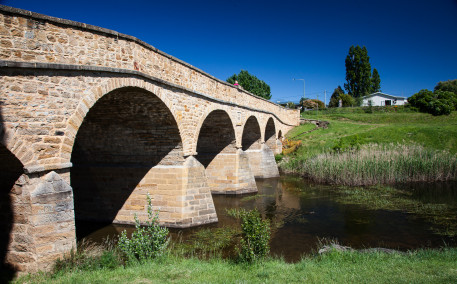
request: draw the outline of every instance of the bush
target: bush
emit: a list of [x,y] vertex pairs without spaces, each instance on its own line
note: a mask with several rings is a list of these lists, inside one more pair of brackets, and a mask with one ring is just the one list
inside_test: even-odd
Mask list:
[[149,221],[145,222],[146,226],[142,228],[138,217],[135,213],[135,227],[136,229],[132,234],[131,238],[129,239],[125,230],[121,234],[118,244],[120,250],[129,262],[139,261],[142,262],[149,259],[155,258],[162,255],[167,247],[169,242],[168,235],[169,232],[167,228],[159,226],[158,216],[158,212],[153,213],[150,195],[147,195],[148,207],[148,215]]
[[354,151],[359,150],[364,141],[363,140],[360,136],[356,134],[356,135],[344,137],[345,138],[340,138],[336,144],[332,147],[332,150],[337,153],[340,153],[348,151]]
[[324,102],[321,101],[316,99],[307,99],[302,102],[303,107],[304,107],[308,109],[314,109],[319,108],[317,109],[321,110],[325,109],[325,106]]
[[288,155],[292,153],[301,145],[302,141],[300,140],[290,140],[286,138],[282,141],[283,147],[282,155]]
[[431,101],[428,107],[428,112],[435,116],[444,115],[449,115],[452,111],[454,109],[446,100],[442,100],[436,99],[432,101]]
[[430,113],[435,116],[442,115],[448,115],[457,108],[457,95],[453,92],[438,90],[434,93],[428,90],[422,90],[409,98],[408,97],[408,102],[414,107],[418,108],[422,112]]
[[240,244],[239,259],[244,262],[254,262],[258,260],[264,259],[268,254],[270,250],[269,244],[270,236],[270,226],[268,220],[264,220],[260,217],[260,213],[256,210],[246,211],[240,209],[239,216],[241,219],[242,237]]

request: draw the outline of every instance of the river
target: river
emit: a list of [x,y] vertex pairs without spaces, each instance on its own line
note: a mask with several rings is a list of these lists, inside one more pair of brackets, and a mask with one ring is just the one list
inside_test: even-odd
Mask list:
[[[346,188],[314,184],[295,176],[285,176],[275,179],[260,179],[256,181],[259,193],[240,196],[212,195],[219,220],[219,223],[181,230],[170,229],[172,240],[186,240],[200,230],[228,227],[239,227],[239,222],[227,214],[226,210],[231,208],[258,209],[263,217],[269,219],[272,227],[271,250],[272,255],[281,256],[288,262],[298,261],[303,255],[314,253],[323,243],[334,242],[355,248],[363,248],[380,247],[404,251],[421,248],[437,248],[445,246],[457,246],[457,183],[412,184],[390,187],[364,188]],[[122,230],[133,231],[133,226],[111,224],[107,225],[77,221],[77,236],[79,241],[83,239],[101,242],[103,238],[117,236]]]

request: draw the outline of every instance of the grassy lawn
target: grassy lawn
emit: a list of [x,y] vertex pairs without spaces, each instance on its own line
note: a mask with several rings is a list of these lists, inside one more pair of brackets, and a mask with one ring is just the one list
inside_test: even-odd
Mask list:
[[[328,129],[324,129],[297,137],[296,139],[305,139],[308,145],[317,143],[324,145],[335,143],[338,138],[346,136],[359,135],[362,139],[364,143],[376,142],[377,143],[408,143],[415,142],[423,146],[442,150],[446,149],[453,153],[457,153],[457,111],[448,116],[433,116],[429,114],[410,112],[378,113],[351,113],[321,114],[316,116],[314,112],[303,117],[324,120],[331,122]],[[306,128],[310,126],[300,126]],[[298,132],[301,130],[294,130]]]
[[302,117],[330,121],[328,129],[322,129],[296,136],[310,129],[314,125],[306,124],[296,127],[285,136],[295,140],[302,140],[302,146],[289,156],[288,162],[279,164],[283,170],[300,173],[300,165],[308,159],[325,152],[330,152],[335,145],[339,142],[346,144],[355,139],[362,145],[371,143],[384,144],[395,143],[408,145],[414,143],[429,149],[440,150],[446,150],[453,154],[457,154],[457,111],[448,116],[433,116],[429,114],[412,112],[365,113],[359,108],[341,110],[335,113],[322,111],[317,116],[315,112],[306,112]]
[[56,274],[51,276],[45,273],[22,277],[15,283],[304,283],[447,283],[455,283],[457,279],[457,249],[448,248],[441,250],[425,250],[404,254],[397,253],[391,254],[375,252],[368,253],[352,252],[340,252],[334,251],[324,255],[309,257],[295,264],[290,264],[280,260],[269,260],[251,265],[234,263],[230,261],[219,259],[215,259],[204,261],[192,258],[179,258],[167,257],[161,260],[149,262],[141,265],[136,265],[125,268],[120,267],[112,270],[78,271]]

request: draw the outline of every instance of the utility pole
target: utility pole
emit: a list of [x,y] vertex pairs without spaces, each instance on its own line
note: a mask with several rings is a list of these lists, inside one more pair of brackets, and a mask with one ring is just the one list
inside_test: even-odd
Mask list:
[[324,107],[326,107],[326,90],[324,90]]

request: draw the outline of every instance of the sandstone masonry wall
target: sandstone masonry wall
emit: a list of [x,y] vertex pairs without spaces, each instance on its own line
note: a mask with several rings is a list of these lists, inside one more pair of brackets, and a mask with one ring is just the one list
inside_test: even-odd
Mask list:
[[286,109],[271,102],[257,97],[216,78],[133,37],[105,29],[81,23],[60,19],[5,6],[0,6],[0,60],[24,62],[34,62],[97,66],[139,71],[143,73],[186,88],[195,92],[209,95],[215,98],[246,106],[253,106],[276,114],[285,123],[296,126],[299,116],[297,111]]

